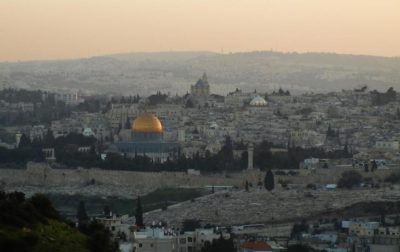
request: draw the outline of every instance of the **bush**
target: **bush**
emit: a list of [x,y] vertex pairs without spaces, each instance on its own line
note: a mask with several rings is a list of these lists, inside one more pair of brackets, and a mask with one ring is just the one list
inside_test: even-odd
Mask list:
[[385,182],[395,184],[400,182],[400,173],[392,173],[384,179]]
[[354,187],[355,186],[359,185],[362,181],[363,180],[362,176],[359,172],[350,170],[352,171],[346,171],[342,173],[341,177],[338,182],[338,187],[341,188],[345,188],[350,189]]
[[314,184],[310,184],[312,183],[308,184],[307,183],[306,189],[312,190],[316,190],[317,188],[318,187]]
[[282,187],[283,188],[287,188],[288,186],[289,183],[290,185],[291,181],[290,180],[280,179],[278,181],[278,185],[279,183]]

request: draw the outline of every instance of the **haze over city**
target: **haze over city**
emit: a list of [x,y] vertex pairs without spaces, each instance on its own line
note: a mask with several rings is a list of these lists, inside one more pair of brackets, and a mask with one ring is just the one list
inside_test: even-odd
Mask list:
[[0,5],[0,61],[19,61],[48,59],[83,58],[102,55],[130,52],[177,51],[211,51],[220,53],[270,50],[286,52],[325,52],[387,56],[400,56],[400,35],[399,31],[400,17],[400,1],[396,0],[323,0],[234,0],[137,0],[133,1],[121,0],[89,0],[85,1],[71,0],[1,0]]

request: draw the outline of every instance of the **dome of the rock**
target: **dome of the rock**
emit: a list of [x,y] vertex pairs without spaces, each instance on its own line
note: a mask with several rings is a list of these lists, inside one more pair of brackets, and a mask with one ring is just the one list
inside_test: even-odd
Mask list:
[[162,125],[159,119],[154,115],[150,113],[145,113],[135,119],[132,125],[132,131],[135,133],[162,133],[163,131]]

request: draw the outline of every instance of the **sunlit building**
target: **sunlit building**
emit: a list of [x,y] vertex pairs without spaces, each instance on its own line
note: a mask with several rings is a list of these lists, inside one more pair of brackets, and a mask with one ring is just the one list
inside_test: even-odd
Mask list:
[[172,159],[176,156],[179,147],[178,143],[164,141],[163,136],[163,128],[159,119],[151,113],[144,113],[135,119],[131,128],[131,140],[118,142],[110,146],[107,152],[113,152],[125,155],[129,157],[142,156],[146,156],[150,158],[155,162],[165,162],[168,158]]

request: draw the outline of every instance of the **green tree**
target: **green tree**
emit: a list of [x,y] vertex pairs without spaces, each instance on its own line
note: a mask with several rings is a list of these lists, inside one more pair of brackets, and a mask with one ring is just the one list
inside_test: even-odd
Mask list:
[[55,219],[60,219],[60,216],[58,212],[53,206],[50,200],[43,194],[34,194],[29,200],[30,203],[44,216],[48,218]]
[[140,196],[138,196],[137,201],[137,205],[135,213],[135,217],[136,219],[135,224],[140,227],[144,227],[143,218],[143,208],[142,208]]
[[81,231],[89,237],[88,241],[88,245],[90,249],[90,251],[101,252],[115,252],[119,251],[118,248],[118,244],[110,239],[111,238],[111,234],[109,230],[105,228],[102,224],[96,221],[92,221],[86,225],[82,228],[81,227]]
[[131,127],[131,123],[128,117],[127,118],[125,123],[125,127],[123,128],[127,129],[130,129]]
[[220,160],[221,166],[222,167],[226,168],[224,169],[231,168],[232,168],[234,159],[233,154],[233,144],[231,139],[230,136],[226,136],[225,138],[225,142],[218,154]]
[[221,236],[217,239],[215,239],[211,242],[213,243],[207,242],[205,242],[201,250],[201,252],[235,252],[237,251],[235,247],[232,239],[224,239],[221,234]]
[[77,214],[78,226],[83,226],[87,224],[89,220],[89,218],[87,214],[84,201],[80,201],[77,211]]
[[373,171],[377,170],[378,166],[376,160],[373,160],[371,163],[371,172],[375,172]]
[[26,148],[30,148],[31,146],[31,142],[29,138],[24,134],[22,134],[22,135],[19,142],[18,147],[20,149]]
[[107,205],[105,207],[104,205],[103,212],[104,216],[109,217],[110,217],[111,211],[110,207]]
[[295,223],[293,226],[291,233],[291,238],[293,238],[300,239],[301,233],[305,233],[308,232],[309,228],[309,226],[306,220],[304,219],[300,222],[302,223]]
[[195,219],[184,219],[182,223],[182,231],[186,232],[187,231],[195,231],[195,229],[200,228],[201,228],[201,224],[199,220]]
[[43,139],[43,146],[46,148],[50,148],[54,147],[55,141],[55,139],[52,131],[49,129]]
[[271,170],[268,170],[265,176],[264,181],[264,185],[267,190],[270,191],[274,189],[274,176]]
[[306,245],[300,244],[294,244],[296,245],[291,245],[289,246],[287,251],[290,252],[312,252],[317,251],[311,248]]

